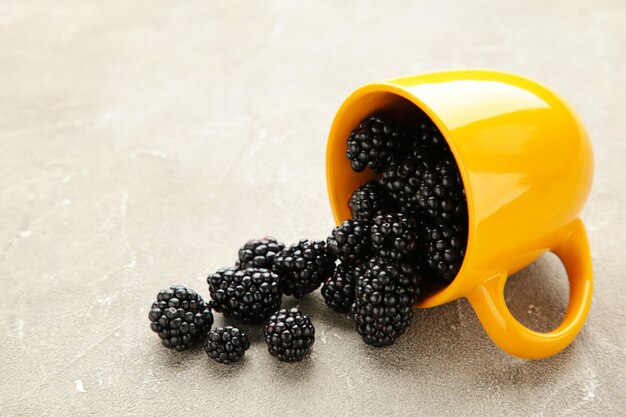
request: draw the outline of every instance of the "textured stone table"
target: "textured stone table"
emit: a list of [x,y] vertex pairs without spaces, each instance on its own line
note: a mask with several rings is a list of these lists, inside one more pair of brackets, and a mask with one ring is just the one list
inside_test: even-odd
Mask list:
[[[626,4],[622,1],[555,1],[533,6],[528,2],[444,1],[432,2],[387,2],[387,6],[367,7],[361,2],[250,2],[236,6],[208,2],[118,1],[0,2],[0,274],[3,304],[0,353],[0,415],[59,415],[346,415],[617,415],[625,411],[626,235],[626,101]],[[465,300],[418,313],[410,332],[390,349],[376,350],[361,343],[349,320],[326,309],[318,293],[298,303],[315,321],[318,337],[311,357],[299,364],[281,364],[266,353],[260,329],[244,326],[254,342],[243,363],[228,367],[209,362],[201,349],[176,354],[163,348],[148,326],[147,311],[158,290],[183,282],[207,297],[206,274],[233,262],[238,247],[249,238],[269,233],[289,242],[301,237],[324,238],[333,226],[324,179],[325,138],[336,108],[351,90],[366,82],[412,73],[459,67],[490,67],[525,74],[552,86],[578,110],[592,137],[597,165],[594,187],[584,214],[592,246],[596,279],[595,300],[586,326],[571,348],[551,359],[532,362],[508,357],[491,343]],[[553,329],[564,314],[568,285],[560,262],[547,255],[509,281],[506,295],[517,318],[537,329]],[[285,306],[298,304],[288,297]]]

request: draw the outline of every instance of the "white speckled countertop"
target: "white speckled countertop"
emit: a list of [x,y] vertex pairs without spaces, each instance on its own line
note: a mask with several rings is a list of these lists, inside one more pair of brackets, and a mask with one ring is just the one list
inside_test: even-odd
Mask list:
[[[211,2],[121,1],[93,2],[67,1],[0,1],[0,270],[4,315],[0,323],[0,414],[5,415],[477,415],[618,415],[626,409],[626,255],[626,141],[626,24],[626,2],[567,0],[532,5],[527,1],[392,1],[370,7],[360,2],[245,2],[237,6]],[[597,167],[593,190],[584,214],[591,241],[596,277],[595,300],[586,326],[572,346],[554,358],[532,362],[509,357],[491,343],[465,300],[417,313],[413,328],[393,348],[378,350],[362,344],[348,319],[325,308],[319,294],[301,300],[299,306],[313,318],[318,336],[312,355],[299,364],[281,364],[267,354],[260,329],[244,326],[254,343],[242,363],[229,367],[210,362],[201,349],[178,353],[164,349],[148,327],[147,311],[158,290],[183,282],[207,297],[206,274],[233,262],[238,248],[246,239],[270,233],[290,243],[300,237],[325,238],[333,224],[324,179],[325,138],[335,111],[347,93],[364,83],[406,74],[461,67],[489,67],[527,75],[551,86],[578,110],[592,137]],[[567,283],[560,262],[547,255],[509,281],[506,296],[516,317],[536,329],[550,329],[558,323],[566,306]],[[288,296],[285,306],[297,304]]]

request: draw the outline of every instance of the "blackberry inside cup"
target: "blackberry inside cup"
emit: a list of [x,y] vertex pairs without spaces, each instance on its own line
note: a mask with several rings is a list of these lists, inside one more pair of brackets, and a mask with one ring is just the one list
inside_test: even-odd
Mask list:
[[[421,270],[424,287],[435,287],[450,283],[458,273],[463,261],[467,240],[468,215],[464,188],[455,159],[440,131],[424,112],[416,108],[410,112],[397,115],[385,112],[378,112],[361,121],[348,137],[346,154],[354,171],[359,172],[369,168],[381,176],[357,188],[348,203],[353,217],[374,224],[382,220],[376,216],[392,215],[404,219],[409,218],[414,227],[408,227],[395,221],[386,222],[380,229],[388,243],[377,255],[395,254],[393,261],[413,260],[417,262]],[[376,240],[373,233],[372,238],[376,248]],[[417,238],[410,237],[416,231]],[[398,252],[403,256],[398,259]]]

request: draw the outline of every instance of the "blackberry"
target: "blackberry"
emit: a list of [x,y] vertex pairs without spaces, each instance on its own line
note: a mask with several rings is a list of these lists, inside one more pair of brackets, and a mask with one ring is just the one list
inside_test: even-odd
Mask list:
[[425,113],[421,112],[414,120],[406,126],[404,133],[406,143],[411,144],[413,148],[424,147],[431,149],[439,149],[443,151],[449,150],[448,145],[440,131],[429,117]]
[[413,314],[413,306],[417,301],[419,294],[420,275],[418,265],[405,261],[398,263],[379,257],[374,257],[364,266],[365,272],[356,285],[356,293],[355,302],[352,309],[358,332],[366,343],[378,347],[388,346],[394,343],[396,339],[404,333],[410,324]]
[[453,281],[460,269],[464,258],[467,242],[467,227],[463,225],[448,223],[443,224],[437,223],[424,225],[424,241],[426,257],[426,264],[442,281],[449,283]]
[[275,269],[283,276],[282,286],[283,292],[287,295],[292,295],[297,298],[301,298],[305,295],[317,289],[327,277],[331,276],[335,268],[335,258],[327,249],[323,241],[311,241],[304,239],[280,252],[274,261]]
[[338,258],[343,264],[350,265],[355,265],[364,261],[371,251],[370,227],[369,223],[351,220],[345,220],[342,224],[334,228],[331,234],[327,239],[327,245],[328,251]]
[[238,255],[238,259],[236,266],[245,268],[250,267],[272,269],[274,258],[280,251],[284,249],[285,245],[274,238],[268,236],[260,239],[249,240],[239,250]]
[[368,167],[379,173],[398,150],[402,144],[402,132],[399,126],[387,115],[379,113],[370,116],[364,120],[359,124],[358,128],[352,131],[347,141],[347,156],[351,163],[352,169],[357,172],[361,172]]
[[326,280],[322,287],[321,292],[326,304],[333,310],[340,313],[347,313],[351,311],[351,307],[355,299],[355,286],[357,281],[362,274],[361,268],[357,266],[352,269],[347,268],[343,265],[338,265],[333,275]]
[[251,268],[241,269],[232,267],[221,269],[207,278],[210,294],[212,299],[211,305],[216,311],[221,312],[226,316],[240,320],[245,323],[258,323],[263,321],[274,311],[280,307],[282,300],[281,282],[278,274],[263,268]]
[[273,314],[270,318],[264,330],[265,340],[268,346],[269,353],[282,361],[289,362],[300,361],[309,351],[315,340],[315,330],[313,325],[308,317],[297,309],[293,308],[291,309],[282,309]]
[[431,157],[437,157],[433,151],[426,154],[418,153],[411,155],[400,161],[393,161],[389,163],[383,172],[380,178],[380,184],[384,186],[393,197],[399,206],[401,211],[410,214],[415,214],[419,207],[417,196],[425,174],[428,169],[428,159]]
[[227,364],[237,361],[242,358],[246,350],[250,347],[250,343],[246,334],[237,328],[230,326],[225,327],[218,327],[208,334],[208,340],[205,346],[205,350],[208,356],[217,362]]
[[213,323],[214,319],[210,308],[196,292],[181,285],[175,285],[166,290],[160,291],[157,296],[157,300],[152,304],[149,316],[151,329],[158,334],[164,346],[182,351],[205,338]]
[[371,229],[371,238],[374,251],[380,256],[394,260],[399,260],[416,251],[418,242],[418,235],[417,222],[412,218],[400,212],[395,214],[375,216]]
[[462,217],[467,215],[465,193],[458,168],[452,155],[423,148],[418,148],[414,154],[408,157],[401,162],[391,162],[386,168],[381,177],[380,181],[400,204],[402,212],[413,214],[426,213],[430,218],[448,220]]
[[426,168],[422,174],[422,180],[419,185],[416,195],[418,206],[433,219],[455,220],[467,217],[467,207],[464,189],[458,168],[452,154],[444,154],[439,156],[436,160],[431,160],[426,164]]
[[395,202],[385,187],[374,181],[370,181],[357,189],[352,195],[348,204],[351,211],[352,219],[362,221],[371,221],[375,216],[392,212],[397,211]]

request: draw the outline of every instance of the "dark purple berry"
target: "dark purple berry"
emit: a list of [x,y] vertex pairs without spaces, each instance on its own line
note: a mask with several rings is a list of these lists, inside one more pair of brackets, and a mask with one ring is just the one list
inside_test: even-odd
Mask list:
[[375,216],[382,214],[386,214],[399,211],[398,206],[391,196],[387,189],[383,186],[374,181],[370,181],[355,190],[350,199],[348,204],[351,211],[352,219],[355,220],[371,222]]
[[244,246],[240,248],[238,255],[238,260],[236,266],[244,268],[251,267],[271,269],[272,268],[274,259],[279,252],[284,249],[285,245],[274,238],[269,236],[259,239],[249,240]]
[[331,234],[327,239],[327,249],[344,264],[349,265],[355,265],[363,262],[369,256],[372,247],[370,233],[370,227],[369,223],[352,220],[346,220],[340,225],[334,228]]
[[196,292],[181,285],[177,285],[159,292],[157,299],[152,305],[149,314],[150,324],[151,329],[158,334],[164,346],[181,351],[203,340],[211,328],[214,319],[210,308]]
[[400,260],[410,255],[413,256],[417,250],[418,240],[418,231],[416,221],[411,217],[405,214],[397,213],[396,214],[382,215],[375,217],[370,230],[373,248],[374,252],[379,256],[395,260]]
[[419,286],[421,278],[419,269],[415,262],[407,261],[398,262],[375,256],[363,265],[364,271],[363,275],[356,284],[355,301],[353,308],[353,317],[359,333],[365,342],[376,347],[388,346],[394,343],[397,338],[403,334],[410,325],[413,314],[413,306],[417,301],[420,293]]
[[347,141],[347,156],[354,171],[361,172],[366,168],[370,168],[377,172],[381,172],[384,167],[400,148],[402,144],[402,131],[398,124],[387,115],[379,113],[371,116],[361,122],[358,128],[352,131]]
[[225,327],[218,327],[209,333],[205,347],[205,351],[210,358],[220,363],[229,364],[238,361],[243,357],[246,350],[250,347],[250,343],[246,334],[237,328],[230,326]]
[[211,305],[216,311],[221,312],[227,317],[238,319],[245,323],[261,323],[273,312],[280,307],[282,300],[281,280],[278,274],[263,268],[248,268],[244,269],[234,268],[224,268],[210,275],[207,279],[212,300]]
[[265,340],[270,354],[282,361],[288,362],[301,361],[307,353],[308,354],[315,340],[315,329],[310,319],[296,308],[288,309],[283,309],[275,312],[270,318],[264,329]]
[[281,275],[283,292],[287,295],[292,295],[297,298],[301,298],[305,295],[313,291],[321,286],[325,279],[333,274],[335,267],[335,256],[328,251],[324,241],[311,241],[304,239],[280,252],[275,259],[274,266],[275,270]]

